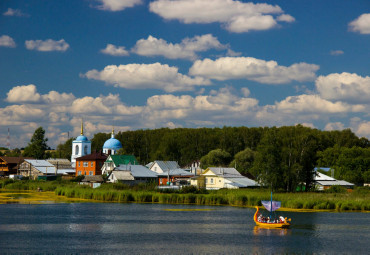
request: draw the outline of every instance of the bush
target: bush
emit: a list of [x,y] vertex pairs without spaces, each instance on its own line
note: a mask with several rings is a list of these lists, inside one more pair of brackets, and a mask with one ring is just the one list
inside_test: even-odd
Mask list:
[[323,192],[330,193],[346,193],[347,191],[347,189],[343,187],[338,185],[333,185],[335,186],[332,186],[328,189]]

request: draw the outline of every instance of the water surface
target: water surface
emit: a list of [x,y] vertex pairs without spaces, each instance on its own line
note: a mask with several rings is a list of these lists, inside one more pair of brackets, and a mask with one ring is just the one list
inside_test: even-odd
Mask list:
[[110,254],[114,253],[135,254],[251,254],[281,253],[352,254],[368,254],[370,249],[370,213],[330,213],[326,212],[314,213],[282,212],[285,216],[292,218],[292,228],[283,230],[266,229],[256,228],[252,218],[255,210],[250,208],[178,205],[99,203],[58,203],[54,204],[0,204],[0,241],[1,253],[26,253],[30,254],[41,253],[71,253],[78,254],[89,253]]

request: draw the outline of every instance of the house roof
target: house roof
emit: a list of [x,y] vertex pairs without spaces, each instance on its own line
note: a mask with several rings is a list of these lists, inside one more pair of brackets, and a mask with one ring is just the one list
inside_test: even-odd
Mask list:
[[120,166],[113,169],[116,171],[131,171],[132,176],[133,176],[136,178],[140,177],[153,178],[157,178],[157,174],[144,166],[140,165],[120,165]]
[[316,172],[314,177],[314,181],[336,181],[336,179],[326,175],[319,172]]
[[212,171],[211,172],[218,176],[222,176],[226,178],[229,177],[242,177],[242,175],[234,168],[230,168],[214,167],[210,167],[206,170]]
[[115,166],[124,165],[130,165],[128,164],[135,165],[139,165],[139,163],[136,159],[134,155],[110,155],[107,159],[108,163],[109,161],[113,161],[113,162]]
[[96,151],[92,153],[81,157],[76,158],[76,161],[85,160],[106,160],[108,156],[108,155],[105,154],[100,151],[98,152],[96,152]]
[[224,179],[229,180],[229,181],[233,183],[231,185],[241,188],[246,187],[252,187],[259,186],[259,184],[255,182],[256,181],[250,179],[246,177],[231,177],[227,178]]
[[45,160],[39,160],[25,159],[25,161],[32,165],[35,169],[45,174],[46,173],[55,173],[56,168],[52,164]]
[[167,169],[166,171],[162,173],[159,173],[156,175],[161,176],[169,176],[167,175],[174,176],[194,176],[194,173],[189,172],[184,170],[180,168],[176,169],[173,169],[169,170],[169,174]]
[[0,156],[0,157],[3,161],[8,163],[9,164],[18,164],[22,162],[23,162],[24,159],[31,159],[29,158],[23,158],[22,156],[18,157],[12,157],[4,156]]
[[150,165],[150,167],[148,168],[151,168],[156,162],[160,168],[164,171],[168,170],[169,169],[176,169],[180,168],[180,167],[177,162],[178,161],[156,161],[152,162],[153,164],[150,163],[146,166]]
[[68,159],[47,159],[48,162],[52,164],[59,169],[58,170],[58,171],[62,169],[73,169],[71,163]]
[[333,181],[316,181],[317,184],[324,186],[333,186],[337,185],[342,186],[354,186],[354,184],[348,182],[343,180],[335,180]]
[[131,173],[131,171],[127,170],[128,171],[124,170],[121,170],[117,171],[112,171],[111,175],[112,175],[118,180],[135,180],[134,176]]
[[83,182],[103,182],[104,180],[102,176],[100,175],[87,175],[87,177],[86,175],[82,181]]

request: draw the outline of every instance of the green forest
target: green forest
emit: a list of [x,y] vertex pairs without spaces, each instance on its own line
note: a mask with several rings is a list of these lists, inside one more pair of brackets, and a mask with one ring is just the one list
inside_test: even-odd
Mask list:
[[[365,138],[359,138],[349,129],[338,131],[323,131],[299,125],[294,126],[272,127],[253,127],[193,128],[179,128],[173,129],[165,128],[150,130],[142,130],[119,132],[114,136],[122,142],[123,148],[119,153],[134,155],[140,163],[144,165],[155,160],[165,160],[178,161],[179,165],[183,167],[196,160],[200,160],[202,169],[211,166],[229,166],[234,167],[241,173],[245,175],[252,175],[259,181],[275,190],[290,191],[295,191],[298,185],[304,184],[307,190],[311,188],[315,167],[328,167],[334,169],[336,179],[349,181],[358,185],[370,182],[370,141]],[[60,145],[54,152],[49,153],[45,152],[42,157],[70,158],[73,138]],[[110,133],[96,133],[92,139],[92,152],[101,150],[105,141],[110,138]],[[34,148],[36,141],[28,143],[33,149],[25,147],[25,152],[38,151]],[[45,151],[46,143],[39,142]],[[42,141],[46,142],[48,140],[42,137]],[[37,157],[41,158],[38,152]]]

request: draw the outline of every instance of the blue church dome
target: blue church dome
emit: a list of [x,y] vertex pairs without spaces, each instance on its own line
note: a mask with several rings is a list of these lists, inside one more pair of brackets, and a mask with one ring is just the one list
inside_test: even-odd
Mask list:
[[120,141],[115,138],[111,138],[109,139],[104,143],[103,148],[104,149],[111,149],[118,150],[122,148],[122,145]]
[[87,142],[88,140],[86,136],[82,135],[81,135],[77,137],[75,141],[83,141]]

